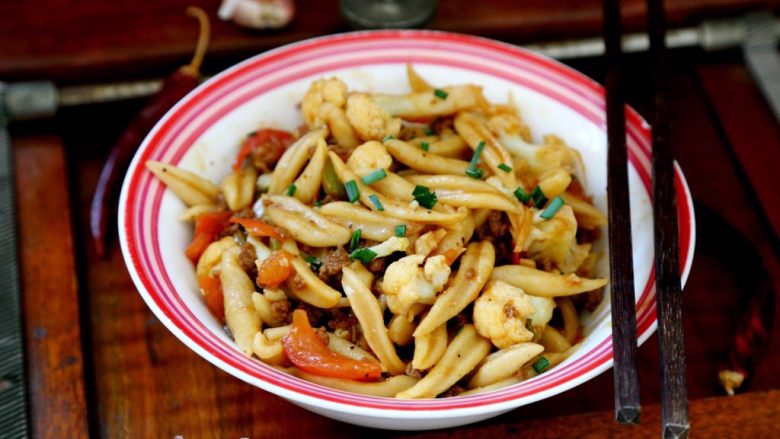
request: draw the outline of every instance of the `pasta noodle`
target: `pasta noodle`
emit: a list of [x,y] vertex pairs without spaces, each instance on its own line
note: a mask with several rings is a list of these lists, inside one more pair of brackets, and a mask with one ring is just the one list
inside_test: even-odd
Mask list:
[[579,316],[598,297],[608,280],[597,276],[593,241],[607,220],[584,191],[584,166],[578,152],[554,135],[545,135],[543,144],[532,144],[530,128],[522,121],[513,98],[503,105],[486,101],[479,86],[467,84],[440,87],[425,80],[409,65],[406,70],[411,92],[401,96],[350,90],[338,77],[313,80],[300,104],[304,125],[292,134],[268,129],[287,140],[253,145],[249,161],[243,148],[234,167],[218,185],[173,165],[150,161],[145,166],[187,206],[178,219],[194,222],[194,238],[184,254],[195,263],[195,275],[206,306],[225,327],[241,352],[301,379],[340,390],[382,397],[433,398],[481,393],[520,383],[565,361],[579,348],[585,333]]

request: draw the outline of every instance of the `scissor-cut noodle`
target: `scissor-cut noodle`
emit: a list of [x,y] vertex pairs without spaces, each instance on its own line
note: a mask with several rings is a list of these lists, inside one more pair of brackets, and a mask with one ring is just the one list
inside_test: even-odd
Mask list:
[[[405,67],[411,93],[397,96],[350,88],[338,77],[314,79],[300,104],[303,121],[286,150],[276,143],[253,145],[251,160],[241,160],[217,185],[187,170],[151,160],[145,166],[188,206],[178,219],[194,223],[195,233],[185,255],[196,262],[195,273],[205,303],[227,327],[239,350],[293,376],[340,390],[381,397],[424,398],[477,394],[520,383],[561,363],[578,349],[586,334],[579,315],[598,298],[608,280],[598,277],[598,257],[593,244],[608,218],[590,202],[581,155],[557,136],[545,133],[536,144],[512,94],[504,104],[487,102],[479,85],[430,84],[409,65]],[[314,334],[301,323],[299,309],[305,312]]]

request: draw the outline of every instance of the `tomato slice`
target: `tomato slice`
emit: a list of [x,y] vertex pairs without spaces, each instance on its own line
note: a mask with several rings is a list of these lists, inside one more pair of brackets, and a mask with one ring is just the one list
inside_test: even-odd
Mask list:
[[260,147],[268,148],[270,161],[275,162],[280,158],[284,151],[294,140],[294,136],[290,133],[285,131],[273,129],[262,129],[247,137],[237,155],[236,160],[233,166],[234,171],[240,170],[245,158],[248,157],[251,152]]
[[296,257],[283,249],[275,251],[267,258],[262,262],[258,268],[257,282],[259,286],[266,288],[275,288],[292,276],[294,269],[292,265],[292,260]]
[[249,234],[261,237],[270,237],[282,242],[286,237],[284,233],[275,227],[259,219],[232,217],[229,222],[239,224],[244,227]]
[[295,366],[304,371],[315,375],[363,381],[375,381],[381,377],[381,366],[375,362],[355,360],[335,353],[329,350],[326,344],[319,339],[310,325],[305,311],[298,309],[293,312],[292,328],[282,339],[282,344],[286,356]]
[[206,249],[219,235],[226,226],[228,221],[232,214],[231,212],[208,212],[197,216],[194,236],[192,241],[185,251],[185,255],[195,264]]
[[224,297],[221,282],[219,277],[210,275],[202,275],[198,277],[198,282],[200,287],[203,292],[206,304],[209,309],[223,324],[225,320],[224,301]]

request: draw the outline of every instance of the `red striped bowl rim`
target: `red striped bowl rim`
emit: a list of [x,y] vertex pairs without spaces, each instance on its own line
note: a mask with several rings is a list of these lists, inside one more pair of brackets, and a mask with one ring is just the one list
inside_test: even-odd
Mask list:
[[[299,79],[338,69],[386,64],[425,63],[471,70],[504,79],[544,95],[568,107],[601,129],[605,129],[604,88],[580,73],[546,57],[507,44],[471,36],[431,31],[396,30],[348,33],[309,40],[277,49],[247,60],[212,78],[187,96],[163,117],[147,137],[133,160],[124,183],[120,200],[119,226],[120,240],[127,267],[141,295],[159,319],[184,343],[216,366],[249,383],[298,402],[333,410],[384,416],[416,418],[431,415],[446,417],[491,412],[526,404],[562,392],[591,378],[611,367],[611,335],[576,360],[515,386],[475,396],[429,400],[400,400],[359,395],[328,388],[287,375],[243,354],[210,331],[185,304],[171,282],[172,273],[165,271],[157,236],[160,226],[158,219],[164,188],[142,165],[149,159],[178,163],[197,139],[214,123],[241,104],[273,89]],[[632,108],[626,110],[629,158],[649,196],[651,190],[649,125]],[[676,173],[683,283],[687,278],[692,261],[695,233],[692,202],[685,178],[678,166]],[[654,273],[651,269],[636,307],[640,343],[646,340],[656,328]]]

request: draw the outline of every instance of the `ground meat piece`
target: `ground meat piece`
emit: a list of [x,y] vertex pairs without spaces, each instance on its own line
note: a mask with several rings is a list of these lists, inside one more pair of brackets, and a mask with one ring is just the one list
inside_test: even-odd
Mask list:
[[601,302],[603,298],[603,288],[599,288],[601,289],[594,290],[586,293],[587,299],[585,303],[585,309],[589,311],[594,311],[598,306]]
[[471,313],[471,305],[454,317],[448,321],[449,326],[452,330],[457,331],[464,326],[469,323],[469,316]]
[[359,322],[351,309],[345,308],[340,308],[332,312],[331,317],[328,321],[327,326],[330,329],[335,331],[338,330],[346,332],[346,339],[353,343],[357,342],[358,339],[361,334]]
[[453,385],[452,387],[445,392],[438,396],[443,398],[450,397],[458,396],[458,395],[466,390],[466,389],[458,385]]
[[354,148],[347,147],[336,144],[333,142],[328,145],[328,150],[332,151],[338,155],[342,160],[346,162],[349,157],[354,149]]
[[315,333],[320,340],[326,345],[329,343],[329,336],[325,328],[323,327],[319,327],[315,329]]
[[495,251],[495,265],[497,266],[504,265],[512,263],[513,249],[511,245],[511,236],[506,236],[499,239],[496,239],[493,243]]
[[594,229],[590,230],[580,227],[577,231],[576,237],[579,244],[595,242],[601,235],[600,229]]
[[509,233],[509,222],[507,217],[503,212],[497,211],[491,211],[486,220],[475,232],[478,240],[486,240],[491,241],[494,245],[496,253],[496,265],[501,265],[511,263],[512,253],[511,243],[512,239]]
[[324,282],[328,283],[335,280],[339,281],[343,267],[349,265],[349,255],[341,245],[334,250],[325,253],[322,259],[322,265],[319,271],[319,276]]
[[376,274],[380,274],[384,273],[386,267],[385,258],[375,258],[369,262],[368,266],[368,270]]
[[277,321],[286,324],[290,323],[292,321],[292,317],[291,304],[289,300],[284,299],[277,301],[271,302],[271,307],[272,317]]
[[252,268],[256,268],[255,265],[256,255],[254,247],[250,243],[245,243],[240,247],[240,251],[238,257],[239,263],[242,269],[248,272]]
[[420,379],[424,376],[423,375],[422,371],[413,367],[411,362],[409,362],[405,370],[405,374],[413,378]]
[[303,302],[299,302],[296,309],[300,309],[306,312],[310,325],[313,327],[323,326],[325,319],[327,315],[325,310],[312,306]]

